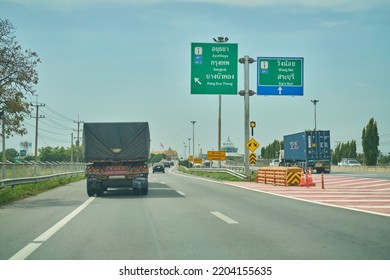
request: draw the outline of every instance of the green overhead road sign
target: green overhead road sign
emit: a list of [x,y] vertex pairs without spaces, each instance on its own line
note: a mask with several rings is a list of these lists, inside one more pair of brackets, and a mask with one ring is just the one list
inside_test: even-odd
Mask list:
[[293,96],[298,95],[303,96],[303,84],[304,80],[303,71],[303,58],[295,57],[258,57],[258,76],[257,95],[279,95],[284,96],[289,95]]
[[191,43],[191,94],[237,94],[237,76],[238,54],[238,44],[204,43]]

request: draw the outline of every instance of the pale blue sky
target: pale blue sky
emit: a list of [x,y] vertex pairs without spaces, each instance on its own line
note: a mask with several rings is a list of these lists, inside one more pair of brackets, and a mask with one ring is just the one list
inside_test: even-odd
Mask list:
[[[356,140],[361,152],[361,132],[372,116],[377,121],[380,138],[380,151],[390,153],[390,90],[388,86],[390,59],[390,2],[385,0],[337,0],[325,1],[303,0],[292,1],[282,0],[220,0],[187,1],[159,0],[132,1],[128,0],[75,0],[71,1],[35,0],[0,0],[0,17],[9,19],[17,29],[15,35],[23,47],[37,51],[42,61],[38,68],[40,79],[36,89],[40,103],[45,103],[47,107],[39,110],[47,117],[40,120],[39,146],[70,146],[70,135],[77,125],[71,122],[79,117],[84,122],[111,121],[149,121],[151,131],[151,149],[161,149],[160,142],[166,148],[171,147],[183,155],[185,142],[188,147],[188,137],[192,137],[192,120],[196,120],[195,129],[195,152],[217,149],[218,97],[213,95],[190,95],[191,42],[212,42],[212,37],[227,36],[230,43],[237,43],[239,57],[246,55],[254,58],[271,56],[284,57],[304,57],[304,97],[256,96],[250,97],[250,119],[257,122],[254,138],[263,146],[270,144],[274,139],[282,140],[283,135],[314,128],[314,109],[311,99],[319,99],[317,106],[317,129],[330,129],[333,148],[337,141]],[[222,96],[222,140],[231,139],[243,154],[244,148],[244,99],[240,96]],[[7,140],[7,147],[19,148],[19,141],[34,141],[34,119],[26,120],[29,135]],[[250,88],[256,91],[256,63],[250,66]],[[239,64],[239,90],[243,88],[243,66]]]

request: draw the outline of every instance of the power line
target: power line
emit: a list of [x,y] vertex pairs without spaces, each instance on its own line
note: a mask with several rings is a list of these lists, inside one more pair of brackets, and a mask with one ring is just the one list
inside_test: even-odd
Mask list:
[[68,127],[57,122],[49,118],[45,118],[45,120],[49,121],[50,123],[56,125],[54,126],[44,122],[42,122],[49,126],[53,128],[55,128],[59,130],[71,130],[74,128]]
[[45,108],[47,109],[59,117],[60,117],[60,121],[61,119],[63,120],[70,121],[71,123],[72,119],[68,117],[67,117],[53,109],[52,107],[48,106]]

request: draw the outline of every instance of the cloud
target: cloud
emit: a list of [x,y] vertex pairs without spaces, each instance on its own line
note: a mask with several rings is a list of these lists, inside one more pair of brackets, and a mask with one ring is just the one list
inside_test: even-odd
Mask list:
[[175,3],[209,4],[229,6],[237,6],[250,8],[263,6],[284,8],[294,6],[317,9],[322,9],[346,11],[354,11],[367,9],[380,6],[390,6],[389,1],[387,0],[329,0],[325,1],[321,0],[141,0],[143,1],[137,0],[5,0],[5,1],[28,6],[38,6],[56,9],[76,9],[80,7],[102,5],[102,4],[113,5],[135,5],[139,6]]

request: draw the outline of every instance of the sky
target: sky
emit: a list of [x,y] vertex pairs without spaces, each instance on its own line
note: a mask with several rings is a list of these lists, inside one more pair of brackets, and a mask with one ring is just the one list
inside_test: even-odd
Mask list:
[[[372,117],[377,123],[380,139],[380,152],[390,154],[390,90],[388,85],[390,61],[390,2],[386,0],[330,0],[326,1],[304,0],[175,0],[0,0],[0,18],[10,20],[16,29],[14,35],[23,48],[36,51],[43,62],[38,66],[39,82],[35,87],[37,96],[28,97],[32,102],[46,105],[39,107],[39,127],[38,147],[70,147],[72,134],[77,136],[77,121],[90,122],[150,122],[151,150],[174,149],[182,156],[188,155],[189,137],[192,152],[193,128],[195,137],[195,154],[218,149],[218,95],[190,94],[191,66],[191,42],[212,43],[214,38],[220,36],[229,37],[229,43],[238,43],[238,57],[304,57],[304,96],[265,96],[255,95],[250,97],[250,120],[257,122],[253,137],[263,148],[275,140],[282,140],[284,135],[314,129],[314,106],[311,100],[319,100],[316,106],[316,125],[318,130],[330,130],[332,149],[340,142],[356,141],[358,152],[362,152],[361,141],[362,131]],[[238,153],[244,153],[245,146],[244,123],[244,97],[237,95],[221,95],[221,138],[223,143],[229,138],[238,148]],[[7,139],[6,147],[20,150],[20,142],[32,142],[31,153],[35,144],[35,118],[29,118],[24,122],[29,134]],[[250,90],[257,90],[257,66],[254,62],[250,67]],[[238,63],[238,90],[244,89],[243,65]]]

